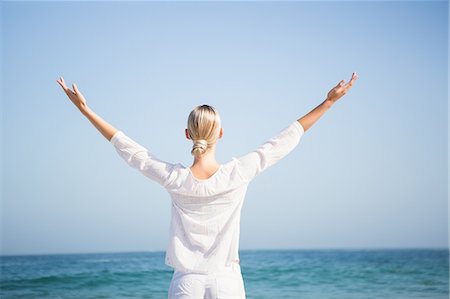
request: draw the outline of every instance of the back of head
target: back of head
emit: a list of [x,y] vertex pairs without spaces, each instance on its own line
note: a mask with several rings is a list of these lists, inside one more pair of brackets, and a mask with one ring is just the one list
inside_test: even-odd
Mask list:
[[193,146],[191,152],[192,155],[197,156],[201,155],[208,151],[217,141],[219,137],[221,126],[221,121],[220,116],[217,110],[213,107],[209,105],[200,105],[193,109],[189,115],[187,123],[187,127],[190,138],[193,140]]

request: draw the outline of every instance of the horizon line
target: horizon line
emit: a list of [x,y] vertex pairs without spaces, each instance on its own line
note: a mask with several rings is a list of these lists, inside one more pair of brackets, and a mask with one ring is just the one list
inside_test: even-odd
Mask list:
[[[329,247],[307,248],[255,248],[239,249],[239,252],[260,251],[326,251],[324,250],[333,251],[365,251],[388,250],[449,250],[449,246],[445,247]],[[59,255],[80,255],[103,254],[116,254],[139,253],[165,253],[165,250],[137,250],[135,251],[103,251],[81,252],[64,252],[42,253],[27,253],[9,254],[5,254],[1,253],[0,257],[29,256],[36,256]]]

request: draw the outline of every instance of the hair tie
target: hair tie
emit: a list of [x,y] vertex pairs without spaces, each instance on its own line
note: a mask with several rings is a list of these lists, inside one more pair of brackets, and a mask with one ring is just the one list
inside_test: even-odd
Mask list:
[[203,149],[206,149],[208,144],[206,140],[202,139],[197,139],[199,140],[194,140],[194,147],[199,147]]

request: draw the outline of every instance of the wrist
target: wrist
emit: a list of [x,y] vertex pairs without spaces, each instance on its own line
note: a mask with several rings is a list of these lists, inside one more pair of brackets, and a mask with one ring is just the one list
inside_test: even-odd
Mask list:
[[323,104],[326,108],[330,108],[335,102],[329,98],[327,98],[323,103]]
[[78,107],[82,114],[86,116],[91,112],[90,108],[87,106],[81,106],[79,107]]

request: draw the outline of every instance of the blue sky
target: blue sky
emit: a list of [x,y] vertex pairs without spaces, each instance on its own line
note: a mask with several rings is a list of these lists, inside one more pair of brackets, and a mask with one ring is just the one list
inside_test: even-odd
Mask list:
[[191,142],[183,136],[188,114],[197,105],[210,103],[220,111],[224,133],[217,150],[217,161],[224,164],[232,157],[246,154],[321,103],[330,89],[342,79],[348,80],[354,70],[360,76],[353,88],[305,133],[296,149],[276,165],[262,173],[250,184],[242,211],[240,249],[448,247],[447,158],[448,2],[420,2],[390,2],[2,2],[2,223],[1,254],[133,251],[166,250],[170,219],[170,196],[164,189],[124,163],[111,145],[73,105],[55,81],[61,75],[69,85],[75,82],[92,109],[106,120],[164,160],[191,165]]

